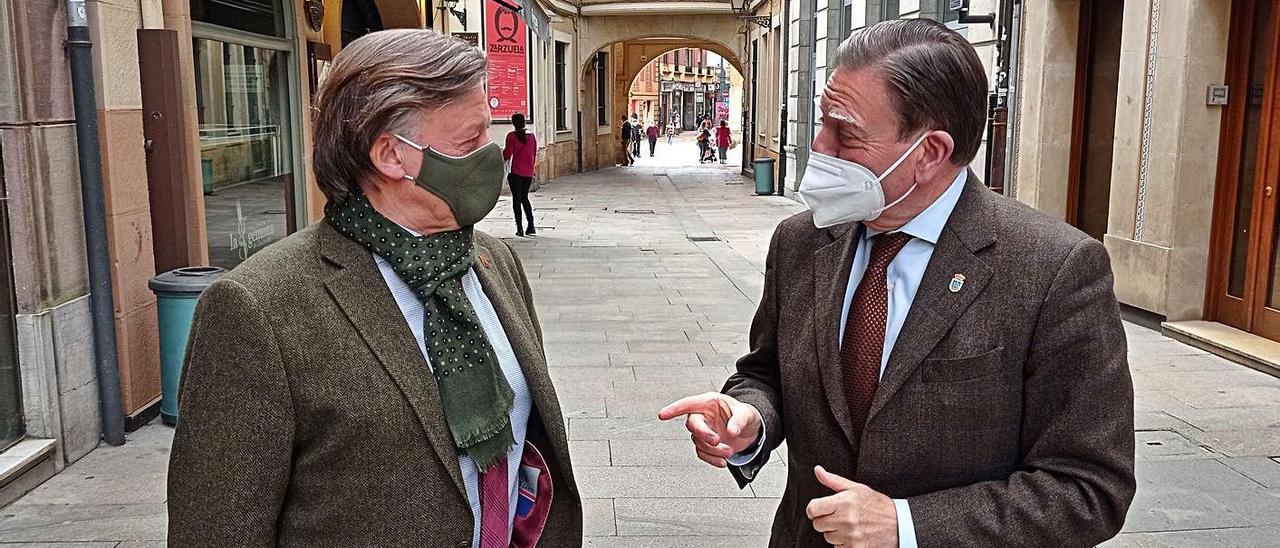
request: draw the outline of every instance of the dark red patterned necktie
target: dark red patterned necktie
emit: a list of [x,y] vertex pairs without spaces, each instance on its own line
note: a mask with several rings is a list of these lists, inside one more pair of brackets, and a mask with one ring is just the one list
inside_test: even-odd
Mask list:
[[840,362],[843,373],[845,392],[855,431],[860,438],[879,382],[886,328],[888,300],[887,267],[912,236],[902,233],[887,233],[874,237],[871,255],[865,272],[856,290],[849,310],[840,356]]

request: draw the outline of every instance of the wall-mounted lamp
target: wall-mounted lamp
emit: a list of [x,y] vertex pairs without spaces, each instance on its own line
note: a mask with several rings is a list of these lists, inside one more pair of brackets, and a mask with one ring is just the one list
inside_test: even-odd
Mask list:
[[730,0],[731,8],[734,13],[738,14],[738,18],[756,24],[762,28],[769,29],[772,25],[772,18],[768,16],[747,15],[747,6],[748,0]]
[[970,15],[969,10],[969,0],[949,0],[949,8],[959,14],[958,22],[962,24],[989,24],[994,28],[996,19],[995,14],[991,13],[986,15]]
[[465,4],[461,10],[457,9],[460,0],[443,0],[443,1],[439,8],[442,14],[447,13],[451,13],[459,22],[462,26],[462,30],[467,30],[467,13]]

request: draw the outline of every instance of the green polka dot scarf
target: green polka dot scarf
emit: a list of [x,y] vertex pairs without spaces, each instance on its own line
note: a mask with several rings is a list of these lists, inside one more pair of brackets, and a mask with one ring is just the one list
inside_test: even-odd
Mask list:
[[425,346],[441,396],[445,417],[457,449],[473,458],[482,471],[503,457],[514,442],[509,413],[513,406],[513,392],[502,373],[495,353],[483,330],[476,312],[464,292],[462,278],[474,263],[472,227],[426,236],[415,236],[377,212],[363,194],[354,194],[340,206],[326,206],[326,218],[338,231],[388,262],[395,272],[423,301]]

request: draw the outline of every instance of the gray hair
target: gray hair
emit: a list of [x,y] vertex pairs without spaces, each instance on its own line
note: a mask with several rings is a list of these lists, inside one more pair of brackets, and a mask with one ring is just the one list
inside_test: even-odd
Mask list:
[[926,19],[903,19],[882,22],[852,33],[839,47],[835,55],[836,65],[849,71],[872,67],[885,79],[899,120],[898,139],[906,140],[926,129],[947,131],[956,142],[950,161],[957,165],[966,165],[972,161],[980,147],[986,120],[987,79],[985,70],[973,47],[964,37],[940,23]]
[[359,180],[374,170],[368,152],[382,132],[406,129],[422,111],[443,106],[483,84],[487,74],[487,61],[482,51],[462,40],[428,30],[396,29],[371,33],[353,41],[337,55],[325,81],[317,93],[314,116],[314,171],[318,186],[331,202],[341,202],[358,186]]

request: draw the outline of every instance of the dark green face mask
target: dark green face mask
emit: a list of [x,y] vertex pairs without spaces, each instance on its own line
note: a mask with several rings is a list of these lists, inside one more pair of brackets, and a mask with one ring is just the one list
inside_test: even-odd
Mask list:
[[504,164],[500,147],[494,143],[490,143],[462,157],[447,156],[429,148],[423,147],[400,135],[395,135],[398,139],[423,153],[423,159],[418,177],[404,176],[443,200],[451,209],[459,226],[464,227],[473,226],[485,217],[496,206],[501,192]]

